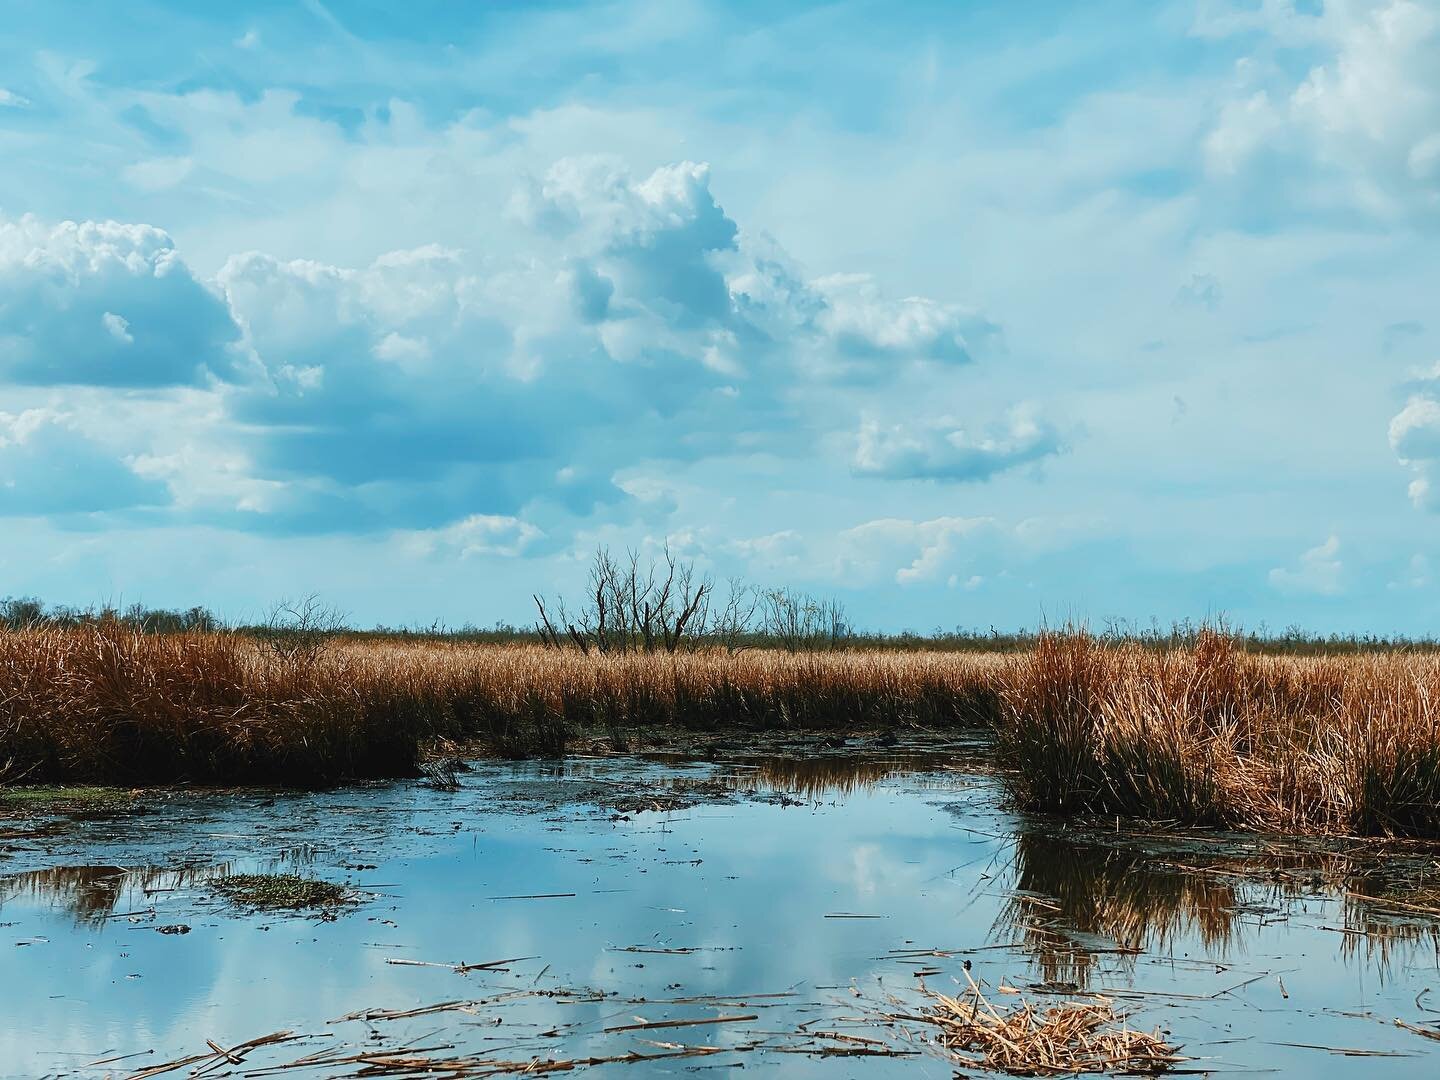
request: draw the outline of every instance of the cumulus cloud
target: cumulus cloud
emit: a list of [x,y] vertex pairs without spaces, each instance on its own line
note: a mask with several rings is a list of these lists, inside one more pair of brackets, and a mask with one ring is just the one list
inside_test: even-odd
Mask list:
[[1440,210],[1440,39],[1440,9],[1419,0],[1356,0],[1345,3],[1328,3],[1316,14],[1301,13],[1294,5],[1267,3],[1259,11],[1212,18],[1203,25],[1212,35],[1262,28],[1278,45],[1298,45],[1323,55],[1298,82],[1285,82],[1284,66],[1252,61],[1241,67],[1233,98],[1226,103],[1204,146],[1212,174],[1235,176],[1254,170],[1289,169],[1292,195],[1303,191],[1308,201],[1342,202],[1384,216]]
[[[86,388],[86,393],[148,391],[151,423],[136,426],[122,466],[151,493],[169,491],[173,513],[254,532],[406,530],[427,536],[437,552],[501,551],[509,541],[485,538],[496,523],[586,516],[636,500],[616,477],[635,468],[739,454],[808,452],[855,414],[832,417],[857,386],[966,363],[998,337],[994,325],[956,304],[920,297],[890,300],[868,276],[806,278],[769,239],[751,240],[714,197],[708,166],[685,161],[636,177],[609,158],[562,159],[538,179],[521,184],[508,212],[526,238],[517,255],[431,245],[395,251],[356,267],[249,251],[228,257],[212,283],[196,279],[164,232],[152,226],[86,222],[47,227],[30,218],[0,224],[0,379],[17,386]],[[857,473],[978,479],[1055,451],[1058,439],[1045,424],[1018,414],[1001,430],[971,434],[950,423],[915,436],[877,426],[863,431]],[[783,559],[780,542],[754,559]],[[133,400],[115,396],[116,409],[134,410]]]
[[1432,474],[1440,457],[1440,400],[1429,390],[1414,395],[1391,421],[1389,428],[1389,441],[1400,462],[1410,468],[1412,475],[1409,492],[1412,501],[1419,509],[1440,510],[1440,495],[1432,483]]
[[941,517],[923,521],[895,518],[877,519],[849,529],[841,534],[842,562],[850,569],[893,571],[893,580],[900,585],[922,584],[946,579],[978,554],[981,541],[997,534],[1001,526],[991,517]]
[[983,481],[1001,472],[1058,453],[1062,445],[1059,432],[1049,424],[1024,410],[1013,412],[1005,425],[982,432],[971,432],[950,417],[910,424],[884,425],[870,418],[862,422],[851,467],[857,475],[894,479],[925,479],[955,481]]
[[0,515],[61,515],[119,510],[167,504],[170,495],[164,485],[143,477],[123,461],[91,440],[68,413],[38,407],[15,414],[0,412]]
[[0,220],[0,377],[15,384],[150,387],[203,384],[214,379],[237,379],[246,369],[238,330],[223,299],[198,280],[179,258],[168,235],[150,226],[106,222],[64,223],[50,228],[29,217],[13,221]]
[[1341,544],[1338,536],[1332,535],[1324,543],[1303,552],[1294,566],[1270,569],[1268,579],[1271,586],[1282,592],[1293,594],[1335,595],[1342,591],[1343,562],[1340,557]]
[[983,318],[958,305],[942,303],[923,297],[910,297],[895,301],[886,300],[868,275],[840,275],[823,278],[813,284],[822,301],[816,321],[832,339],[841,356],[854,360],[928,360],[944,364],[964,364],[973,359],[975,350],[991,343],[998,335],[998,328]]
[[31,104],[29,99],[4,87],[0,87],[0,108],[28,108]]
[[515,517],[499,515],[471,515],[443,528],[412,533],[409,538],[412,549],[423,556],[439,555],[463,559],[486,556],[516,557],[544,535],[538,528]]
[[742,560],[753,572],[770,573],[797,570],[806,559],[807,549],[804,539],[796,530],[783,530],[759,536],[732,540],[725,547],[726,552]]
[[1007,521],[991,516],[942,516],[926,519],[887,517],[864,522],[839,533],[832,547],[824,542],[807,552],[804,562],[820,568],[828,579],[857,585],[892,581],[902,586],[939,584],[973,591],[990,582],[1009,577],[1016,566],[1046,558],[1104,533],[1105,519],[1090,514],[1061,514]]
[[[916,298],[891,304],[872,283],[807,282],[773,249],[751,250],[711,192],[708,167],[684,162],[636,179],[608,159],[558,162],[542,179],[522,186],[510,211],[535,237],[528,260],[515,264],[433,246],[384,256],[366,268],[349,268],[251,253],[231,258],[219,274],[220,286],[269,379],[227,392],[236,419],[265,433],[253,450],[260,474],[321,498],[345,498],[361,518],[429,526],[469,513],[510,516],[534,499],[550,499],[579,514],[628,497],[612,480],[618,469],[648,460],[684,460],[763,448],[791,438],[809,385],[850,376],[858,361],[875,366],[957,362],[994,328],[952,306]],[[1002,444],[983,441],[970,449],[991,471],[1039,454],[1048,430],[1018,420]]]

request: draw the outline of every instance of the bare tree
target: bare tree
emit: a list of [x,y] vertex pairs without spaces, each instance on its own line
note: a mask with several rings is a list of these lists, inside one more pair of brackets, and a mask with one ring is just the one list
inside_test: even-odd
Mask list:
[[[560,649],[562,645],[560,633],[552,621],[542,598],[539,594],[531,594],[538,609],[539,619],[536,628],[542,642],[546,647]],[[563,627],[563,606],[558,614]]]
[[567,640],[581,651],[608,654],[676,652],[689,637],[699,637],[708,620],[709,602],[714,587],[711,577],[697,572],[693,563],[679,559],[667,545],[660,556],[643,563],[638,551],[630,550],[623,561],[613,556],[607,547],[598,548],[590,565],[585,602],[572,619],[561,602],[555,603],[553,613],[541,596],[534,597],[539,615],[537,630],[545,644],[558,648]]
[[837,600],[820,598],[783,588],[765,590],[760,597],[761,630],[786,650],[792,652],[843,648],[851,634],[843,604]]
[[750,631],[762,598],[762,593],[736,576],[727,579],[727,591],[723,603],[717,601],[712,605],[703,635],[732,653],[742,648],[746,637]]
[[271,606],[257,636],[283,661],[300,666],[312,664],[322,655],[333,637],[347,629],[347,619],[343,612],[325,604],[313,593],[297,601],[283,600]]

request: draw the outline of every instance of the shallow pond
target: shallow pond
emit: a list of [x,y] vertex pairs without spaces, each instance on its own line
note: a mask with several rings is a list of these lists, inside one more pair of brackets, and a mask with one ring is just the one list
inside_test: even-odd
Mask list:
[[[880,754],[691,762],[634,758],[580,759],[557,765],[476,763],[450,791],[410,782],[307,795],[226,794],[171,797],[142,815],[75,823],[51,835],[13,839],[0,861],[0,946],[8,952],[0,988],[0,1076],[130,1076],[191,1055],[197,1060],[162,1075],[420,1075],[376,1070],[375,1060],[434,1057],[511,1063],[634,1056],[601,1069],[631,1075],[679,1075],[743,1065],[749,1075],[952,1077],[956,1067],[892,1014],[921,1009],[920,985],[956,994],[974,978],[999,1009],[1026,998],[1044,1006],[1101,992],[1182,1047],[1190,1069],[1306,1075],[1437,1076],[1440,1043],[1394,1021],[1440,1033],[1440,924],[1411,880],[1428,880],[1436,854],[1412,847],[1377,858],[1228,838],[1086,834],[1005,814],[993,782],[980,772],[898,748]],[[274,912],[238,908],[214,887],[221,875],[279,870],[347,884],[355,902],[323,912]],[[214,1052],[281,1031],[304,1037],[218,1056]],[[266,1072],[308,1057],[313,1067]]]

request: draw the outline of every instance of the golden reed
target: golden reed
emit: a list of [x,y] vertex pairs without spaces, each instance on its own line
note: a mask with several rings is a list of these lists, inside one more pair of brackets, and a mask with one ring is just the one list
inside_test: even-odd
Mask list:
[[1247,653],[1223,633],[1204,632],[1190,646],[1169,648],[1102,640],[1081,632],[1045,634],[1028,650],[1013,655],[861,650],[796,654],[764,649],[602,657],[536,646],[336,639],[316,654],[282,652],[243,634],[209,633],[145,634],[113,621],[0,632],[0,782],[329,784],[347,779],[412,774],[434,740],[478,740],[510,755],[562,753],[567,737],[661,727],[708,731],[863,731],[901,726],[932,729],[994,726],[1003,781],[1020,809],[1303,832],[1440,836],[1440,658],[1397,652],[1327,657],[1279,657]]
[[247,636],[218,633],[144,634],[116,621],[79,627],[50,627],[0,632],[0,779],[6,782],[201,783],[276,783],[302,786],[413,773],[427,741],[479,739],[512,756],[560,753],[569,735],[660,726],[707,730],[862,730],[899,725],[929,727],[984,724],[993,720],[1003,658],[957,654],[706,652],[604,657],[527,645],[335,640],[317,654],[285,654]]
[[1440,661],[1430,655],[1396,653],[1353,656],[1290,658],[1247,654],[1222,633],[1206,631],[1189,648],[1157,650],[1130,643],[1108,643],[1079,631],[1045,635],[1005,673],[999,754],[1013,798],[1022,808],[1067,813],[1120,815],[1185,823],[1292,832],[1440,836]]

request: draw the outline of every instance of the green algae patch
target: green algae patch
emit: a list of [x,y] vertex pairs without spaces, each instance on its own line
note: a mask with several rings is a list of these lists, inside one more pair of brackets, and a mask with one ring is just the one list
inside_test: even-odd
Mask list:
[[293,874],[239,874],[216,879],[212,884],[218,892],[237,905],[260,910],[295,910],[315,908],[329,908],[353,902],[353,898],[345,887],[335,883]]
[[94,786],[44,785],[0,787],[0,817],[12,817],[36,815],[66,815],[74,817],[99,817],[121,814],[134,810],[138,804],[138,793],[126,788]]

